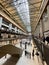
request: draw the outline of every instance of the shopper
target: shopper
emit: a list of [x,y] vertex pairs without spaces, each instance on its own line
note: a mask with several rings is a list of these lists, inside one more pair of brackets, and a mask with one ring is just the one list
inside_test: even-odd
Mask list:
[[34,60],[34,48],[32,54]]
[[39,52],[40,51],[36,50],[36,55],[39,63]]
[[44,36],[43,38],[43,42],[45,43],[45,39],[46,40]]
[[22,47],[22,41],[20,41],[20,47]]
[[25,42],[25,49],[27,49],[27,42]]
[[49,36],[46,37],[47,45],[49,42]]

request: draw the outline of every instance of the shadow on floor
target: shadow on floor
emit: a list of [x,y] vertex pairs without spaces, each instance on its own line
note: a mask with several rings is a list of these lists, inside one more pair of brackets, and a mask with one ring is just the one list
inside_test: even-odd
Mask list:
[[8,59],[7,60],[3,65],[16,65],[17,62],[19,58],[15,56],[13,56]]

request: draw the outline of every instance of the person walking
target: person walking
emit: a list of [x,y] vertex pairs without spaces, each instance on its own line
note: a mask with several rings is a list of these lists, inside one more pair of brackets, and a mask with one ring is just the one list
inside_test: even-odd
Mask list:
[[33,61],[34,59],[34,50],[33,48],[32,57],[33,55]]
[[25,49],[27,49],[27,42],[25,42]]
[[40,51],[36,50],[36,55],[39,63],[39,52]]
[[20,41],[20,46],[22,49],[22,41]]

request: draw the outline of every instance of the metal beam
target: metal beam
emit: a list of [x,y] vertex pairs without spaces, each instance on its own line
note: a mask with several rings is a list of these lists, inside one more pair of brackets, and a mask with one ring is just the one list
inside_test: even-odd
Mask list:
[[30,2],[29,5],[34,5],[42,2],[43,1],[39,1],[31,4]]
[[11,12],[17,9],[14,9],[16,8],[9,10],[7,11],[11,11]]
[[[19,25],[17,25],[17,23],[14,22],[15,20],[11,18],[11,16],[9,16],[10,14],[7,13],[7,11],[6,12],[4,11],[4,13],[6,13],[11,19],[10,20],[12,19],[14,25],[16,25],[18,28],[20,28],[22,31],[25,31]],[[6,10],[4,7],[1,7]],[[1,5],[1,4],[0,4]],[[11,22],[11,21],[10,22]]]
[[14,5],[14,6],[24,4],[22,3],[27,3],[27,1],[19,3],[18,3],[15,5],[13,3],[18,1],[9,2],[8,4],[8,1],[3,1],[6,2],[6,5],[3,6],[6,6],[7,4],[12,5],[10,4]]
[[41,12],[37,22],[36,25],[35,30],[33,31],[35,31],[39,21],[40,21],[40,19],[42,15],[47,4],[49,0],[44,0],[44,2],[42,6],[44,6],[41,8],[43,8]]
[[35,12],[40,10],[38,9],[34,10],[30,10],[30,12]]
[[29,6],[30,9],[39,8],[40,8],[40,6],[36,7],[38,6],[31,6],[33,7]]

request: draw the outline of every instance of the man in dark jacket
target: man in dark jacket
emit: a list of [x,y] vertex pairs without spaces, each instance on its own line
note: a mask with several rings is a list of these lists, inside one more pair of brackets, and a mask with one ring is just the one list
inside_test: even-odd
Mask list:
[[46,40],[49,44],[49,36],[48,37],[47,35]]
[[45,39],[46,40],[44,36],[43,38],[43,42],[45,43]]
[[27,42],[25,42],[25,49],[27,49]]

